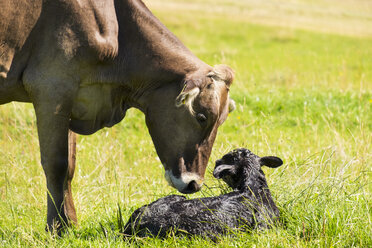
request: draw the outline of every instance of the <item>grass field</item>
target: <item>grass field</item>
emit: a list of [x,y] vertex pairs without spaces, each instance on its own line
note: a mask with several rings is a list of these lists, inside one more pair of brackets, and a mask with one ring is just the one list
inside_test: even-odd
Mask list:
[[189,198],[216,195],[226,191],[225,187],[211,176],[215,160],[233,148],[245,147],[260,155],[275,155],[284,159],[284,165],[277,169],[265,169],[269,185],[282,215],[285,225],[266,231],[220,238],[216,243],[196,237],[191,240],[173,237],[163,240],[148,238],[123,241],[118,234],[121,219],[118,215],[120,207],[124,223],[133,210],[160,197],[178,192],[168,186],[163,176],[163,168],[157,157],[145,124],[143,114],[134,109],[130,110],[125,120],[111,129],[104,129],[93,135],[78,137],[77,169],[73,183],[73,192],[80,225],[71,229],[61,238],[54,238],[44,231],[46,215],[46,190],[44,174],[41,167],[34,112],[31,104],[12,103],[0,107],[0,247],[123,247],[127,246],[148,247],[372,247],[372,15],[372,3],[367,0],[314,0],[269,1],[227,0],[147,0],[148,5],[166,26],[171,30],[199,57],[211,65],[225,62],[236,70],[236,79],[230,93],[237,104],[237,108],[219,130],[209,164],[204,189]]

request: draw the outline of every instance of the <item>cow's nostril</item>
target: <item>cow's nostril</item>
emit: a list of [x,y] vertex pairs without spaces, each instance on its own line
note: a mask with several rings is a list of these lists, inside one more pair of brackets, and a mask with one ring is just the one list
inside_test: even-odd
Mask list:
[[186,193],[194,193],[200,190],[201,188],[201,187],[197,182],[193,180],[193,181],[190,182],[184,191]]

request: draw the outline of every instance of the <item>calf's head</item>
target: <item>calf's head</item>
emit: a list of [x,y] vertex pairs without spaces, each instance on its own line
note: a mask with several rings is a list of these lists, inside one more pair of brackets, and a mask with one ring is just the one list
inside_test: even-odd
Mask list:
[[250,189],[262,186],[267,186],[266,180],[263,172],[260,168],[265,165],[269,167],[274,168],[281,166],[284,162],[279,158],[274,156],[270,156],[260,157],[254,154],[249,150],[244,148],[240,148],[230,152],[225,155],[220,159],[216,161],[216,165],[213,174],[217,179],[223,179],[231,188],[239,190],[249,187]]
[[202,71],[198,71],[186,76],[183,80],[181,84],[171,84],[167,87],[163,87],[153,94],[149,105],[146,112],[146,123],[160,159],[165,169],[165,176],[170,185],[174,187],[179,191],[183,193],[193,193],[199,190],[203,183],[206,167],[217,132],[218,127],[226,120],[228,113],[234,109],[234,103],[229,97],[229,88],[233,80],[233,72],[228,66],[220,65]]

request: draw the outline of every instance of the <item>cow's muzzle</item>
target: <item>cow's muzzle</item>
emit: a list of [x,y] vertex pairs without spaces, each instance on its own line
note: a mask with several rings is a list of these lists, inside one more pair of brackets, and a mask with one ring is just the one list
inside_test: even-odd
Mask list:
[[180,175],[182,176],[178,177],[175,177],[172,172],[171,170],[166,170],[165,173],[165,177],[169,184],[171,186],[175,188],[180,192],[185,194],[189,194],[194,193],[200,190],[203,184],[203,178],[196,174],[187,172]]

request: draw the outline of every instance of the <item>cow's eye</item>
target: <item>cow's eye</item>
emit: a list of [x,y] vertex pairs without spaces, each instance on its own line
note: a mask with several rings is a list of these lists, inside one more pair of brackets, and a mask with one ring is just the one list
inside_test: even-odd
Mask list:
[[207,118],[204,114],[200,113],[199,112],[196,116],[196,120],[197,118],[198,122],[203,123],[207,120]]

